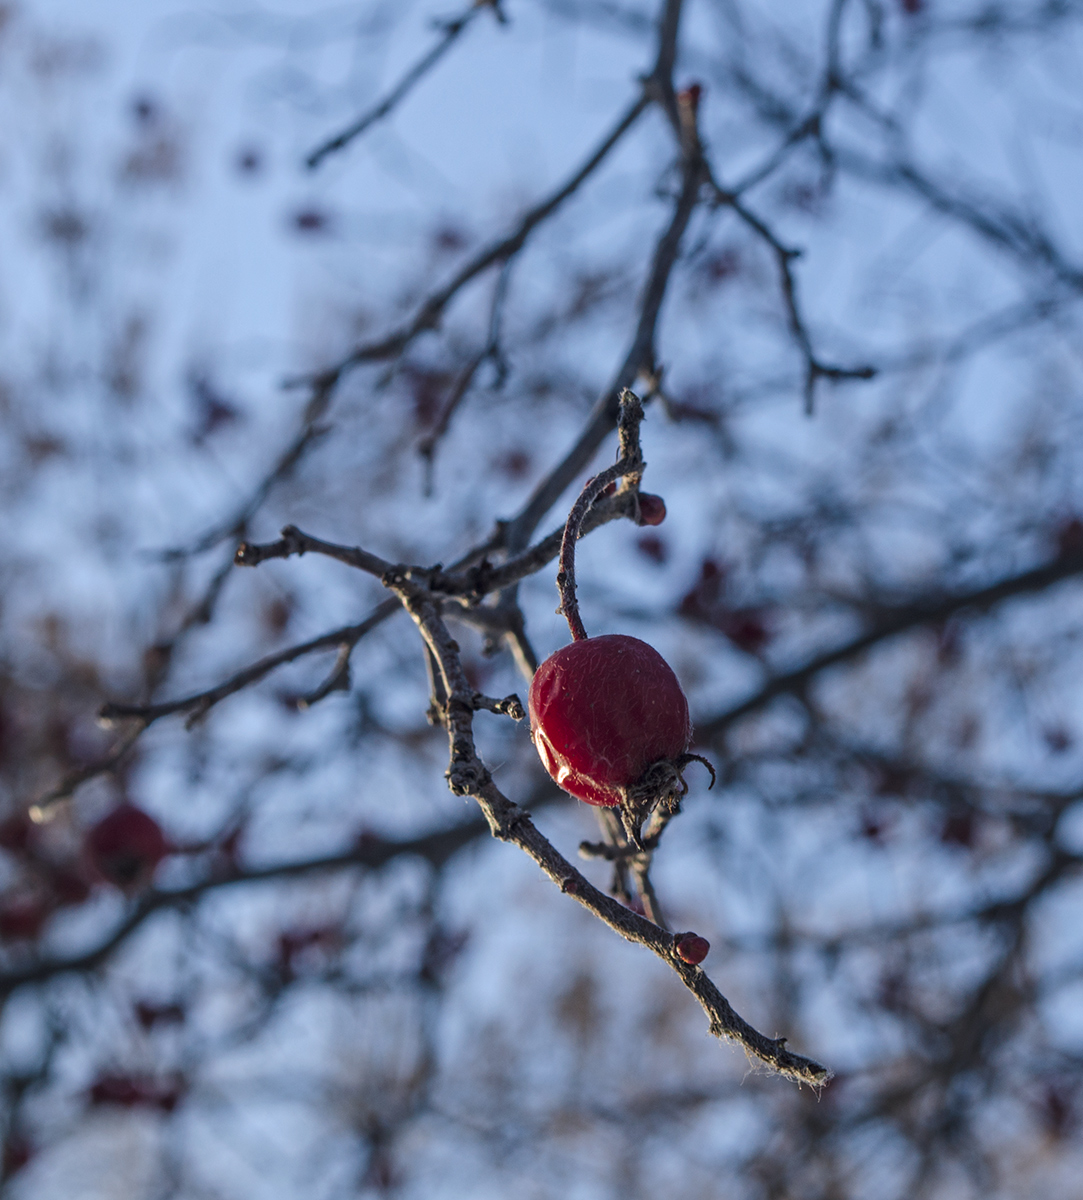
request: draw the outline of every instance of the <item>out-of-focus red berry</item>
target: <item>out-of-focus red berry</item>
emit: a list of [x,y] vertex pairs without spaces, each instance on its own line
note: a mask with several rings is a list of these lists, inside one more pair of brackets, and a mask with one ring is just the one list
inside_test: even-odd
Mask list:
[[90,896],[91,886],[84,874],[75,867],[59,866],[50,869],[49,882],[51,893],[56,904],[61,907],[79,905]]
[[25,1138],[16,1133],[9,1133],[4,1143],[2,1155],[2,1178],[6,1180],[24,1167],[32,1159],[34,1152],[34,1148]]
[[664,540],[658,534],[648,533],[640,536],[637,540],[637,548],[641,554],[657,564],[664,564],[668,557],[668,548]]
[[640,524],[651,526],[659,525],[666,519],[666,507],[662,497],[652,494],[639,492]]
[[141,1000],[134,1005],[134,1014],[141,1027],[148,1030],[159,1024],[180,1024],[184,1022],[186,1015],[186,1010],[182,1005],[174,1003],[170,1004],[156,1004],[149,1001]]
[[1055,542],[1058,556],[1062,558],[1072,558],[1083,554],[1083,521],[1077,516],[1070,516],[1062,521],[1055,532]]
[[151,816],[135,806],[125,802],[88,831],[85,844],[90,865],[103,879],[125,890],[137,890],[149,882],[158,864],[169,852],[169,846],[159,825]]
[[96,1079],[89,1089],[89,1098],[93,1105],[113,1105],[123,1107],[146,1107],[157,1108],[169,1113],[175,1108],[183,1093],[182,1084],[177,1080],[161,1080],[148,1077],[114,1074],[103,1074]]
[[49,915],[49,906],[39,895],[9,896],[0,901],[0,940],[7,941],[33,940],[38,937],[45,922]]
[[13,852],[18,852],[27,849],[34,827],[27,813],[23,812],[11,815],[0,822],[0,848]]
[[972,848],[975,844],[977,830],[973,812],[968,811],[961,811],[947,816],[942,825],[940,838],[941,842],[947,845],[953,845],[968,849]]
[[707,939],[693,933],[687,933],[678,938],[675,947],[678,956],[685,962],[691,965],[698,965],[708,956],[710,945]]
[[621,803],[621,789],[636,782],[652,762],[676,758],[686,751],[692,734],[687,701],[673,671],[658,652],[640,640],[626,635],[605,635],[572,642],[545,660],[535,673],[528,696],[533,740],[546,770],[564,791],[593,805],[615,806]]

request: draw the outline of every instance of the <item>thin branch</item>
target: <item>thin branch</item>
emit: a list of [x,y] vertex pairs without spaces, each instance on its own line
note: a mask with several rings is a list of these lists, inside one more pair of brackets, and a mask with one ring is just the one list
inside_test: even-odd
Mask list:
[[323,541],[302,532],[296,526],[288,525],[281,530],[281,538],[273,543],[259,544],[242,542],[235,553],[234,565],[254,567],[270,559],[285,558],[310,552],[328,556],[380,578],[391,568],[392,564],[358,547],[347,547]]
[[561,597],[560,609],[568,623],[573,640],[585,640],[587,636],[578,608],[574,561],[576,543],[581,535],[584,519],[597,498],[606,487],[620,479],[631,476],[630,487],[636,489],[644,467],[639,441],[639,427],[644,416],[640,398],[626,388],[620,396],[620,457],[617,463],[587,481],[579,497],[570,510],[561,542],[560,563],[556,581]]
[[598,401],[585,429],[565,457],[537,487],[520,512],[508,522],[506,534],[508,548],[514,552],[523,548],[546,513],[586,466],[615,424],[619,411],[620,396],[624,389],[633,387],[639,374],[653,375],[655,371],[655,334],[669,280],[678,258],[684,233],[699,200],[702,183],[706,177],[704,161],[698,152],[693,152],[682,163],[682,186],[669,223],[656,244],[651,267],[640,298],[637,326],[631,345],[610,387]]
[[889,610],[872,629],[835,649],[817,656],[798,668],[769,678],[755,694],[712,719],[697,725],[696,736],[704,742],[720,736],[738,719],[765,706],[780,695],[798,693],[820,672],[857,656],[882,641],[923,625],[939,623],[964,610],[985,611],[999,603],[1014,596],[1041,592],[1058,582],[1083,574],[1083,556],[1060,556],[1052,562],[981,588],[923,599]]
[[109,752],[103,756],[67,775],[47,793],[37,799],[29,808],[30,818],[39,824],[50,820],[58,804],[67,799],[82,785],[92,779],[109,772],[117,766],[138,739],[149,722],[140,721],[121,736]]
[[104,721],[136,717],[140,722],[138,732],[165,716],[180,712],[189,712],[189,727],[204,716],[210,709],[224,699],[251,685],[278,667],[309,654],[346,645],[354,646],[361,637],[399,611],[400,605],[395,600],[385,600],[363,622],[337,629],[306,642],[285,649],[260,660],[212,688],[177,700],[156,704],[140,705],[108,703],[101,708],[99,716]]
[[207,531],[189,545],[165,550],[158,556],[165,562],[204,553],[228,538],[242,538],[249,523],[275,486],[290,476],[306,453],[328,430],[321,422],[329,407],[334,385],[316,381],[304,413],[300,430],[253,491],[250,496],[233,515]]
[[501,23],[505,20],[498,6],[489,0],[479,0],[458,18],[440,23],[443,27],[443,35],[416,63],[412,65],[384,98],[344,130],[326,141],[308,155],[304,162],[309,169],[315,169],[328,156],[344,148],[371,126],[388,115],[395,107],[438,62],[479,13],[482,7],[492,7]]
[[462,669],[457,647],[441,617],[438,602],[428,591],[403,573],[391,573],[384,582],[397,594],[415,622],[438,667],[447,697],[443,718],[449,735],[450,761],[446,777],[453,794],[473,796],[480,805],[494,837],[515,844],[528,854],[554,883],[626,939],[647,947],[674,970],[707,1013],[712,1035],[737,1042],[746,1052],[777,1072],[797,1081],[820,1087],[830,1079],[832,1072],[818,1063],[786,1049],[786,1038],[768,1039],[741,1018],[701,968],[684,963],[676,953],[674,936],[593,887],[534,826],[527,812],[502,794],[477,753],[473,742],[471,688]]
[[488,360],[494,361],[498,374],[498,381],[503,379],[506,369],[502,361],[500,346],[501,319],[506,298],[511,264],[511,259],[505,263],[498,276],[491,304],[489,326],[486,343],[469,361],[459,374],[432,429],[418,443],[418,451],[426,463],[426,494],[431,494],[435,451],[440,441],[446,434],[453,416],[469,391],[478,370]]
[[526,213],[512,232],[483,248],[472,258],[443,286],[425,300],[412,319],[395,331],[376,341],[362,344],[335,365],[313,376],[294,382],[308,382],[316,388],[333,389],[348,370],[364,362],[382,361],[397,357],[422,333],[437,327],[447,306],[464,286],[492,266],[505,263],[520,251],[534,229],[557,210],[601,164],[650,103],[644,91],[623,114],[580,168],[552,194]]
[[870,365],[847,367],[825,362],[816,353],[799,301],[797,283],[792,264],[801,252],[782,243],[768,225],[747,208],[737,193],[724,189],[711,174],[710,182],[717,204],[731,208],[767,245],[775,258],[791,333],[803,356],[805,369],[804,394],[806,415],[813,414],[816,383],[821,379],[836,381],[873,379],[878,369]]
[[435,868],[440,868],[458,851],[484,834],[488,827],[484,820],[477,819],[410,839],[396,840],[366,835],[350,850],[342,853],[243,870],[203,880],[180,889],[153,890],[142,896],[121,923],[95,947],[82,953],[63,958],[43,959],[16,970],[0,972],[0,997],[25,984],[39,982],[62,973],[92,969],[102,962],[154,913],[166,909],[185,907],[209,891],[268,880],[296,877],[357,866],[376,869],[399,857],[410,855],[425,859]]

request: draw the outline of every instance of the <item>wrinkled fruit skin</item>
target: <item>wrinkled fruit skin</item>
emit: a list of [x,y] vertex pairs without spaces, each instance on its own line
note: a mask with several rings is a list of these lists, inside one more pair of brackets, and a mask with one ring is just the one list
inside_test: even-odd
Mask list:
[[678,938],[675,948],[678,956],[685,962],[691,965],[697,965],[705,959],[710,949],[710,945],[707,939],[693,933],[688,933]]
[[125,803],[115,809],[87,833],[85,846],[91,865],[100,877],[125,890],[137,889],[148,883],[158,864],[169,852],[169,846],[159,825],[152,817],[133,805]]
[[546,771],[564,791],[592,805],[620,806],[622,789],[634,784],[652,762],[677,758],[687,750],[692,734],[687,701],[674,673],[659,653],[641,640],[625,635],[605,635],[572,642],[549,657],[536,671],[529,691],[529,708],[533,740]]

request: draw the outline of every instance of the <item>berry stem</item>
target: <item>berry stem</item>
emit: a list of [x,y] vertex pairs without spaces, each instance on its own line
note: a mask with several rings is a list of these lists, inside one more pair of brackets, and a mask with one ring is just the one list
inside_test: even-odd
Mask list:
[[580,535],[583,522],[593,503],[606,487],[622,478],[628,480],[621,489],[637,489],[645,467],[639,441],[639,427],[643,418],[642,402],[629,388],[621,393],[618,429],[620,444],[620,456],[615,464],[588,480],[570,512],[566,523],[560,551],[557,582],[561,598],[560,610],[566,618],[573,640],[580,641],[588,637],[580,615],[576,591],[575,568],[575,545]]

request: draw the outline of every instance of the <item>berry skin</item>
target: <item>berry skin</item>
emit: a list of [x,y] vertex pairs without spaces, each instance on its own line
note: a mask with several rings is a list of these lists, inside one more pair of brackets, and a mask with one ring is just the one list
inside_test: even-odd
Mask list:
[[705,959],[710,949],[710,943],[704,938],[693,933],[686,933],[677,938],[675,946],[677,956],[690,965],[697,965]]
[[662,498],[654,494],[639,492],[640,524],[650,526],[660,525],[666,519],[666,507]]
[[158,864],[169,852],[169,846],[159,825],[152,817],[135,806],[125,802],[88,831],[85,845],[90,864],[100,877],[126,891],[138,890],[148,883]]
[[637,782],[651,763],[679,758],[687,750],[692,734],[687,701],[674,673],[659,653],[641,640],[625,635],[606,635],[575,641],[552,654],[536,671],[529,692],[529,707],[533,740],[546,771],[564,791],[592,805],[617,806],[622,803],[622,790]]

